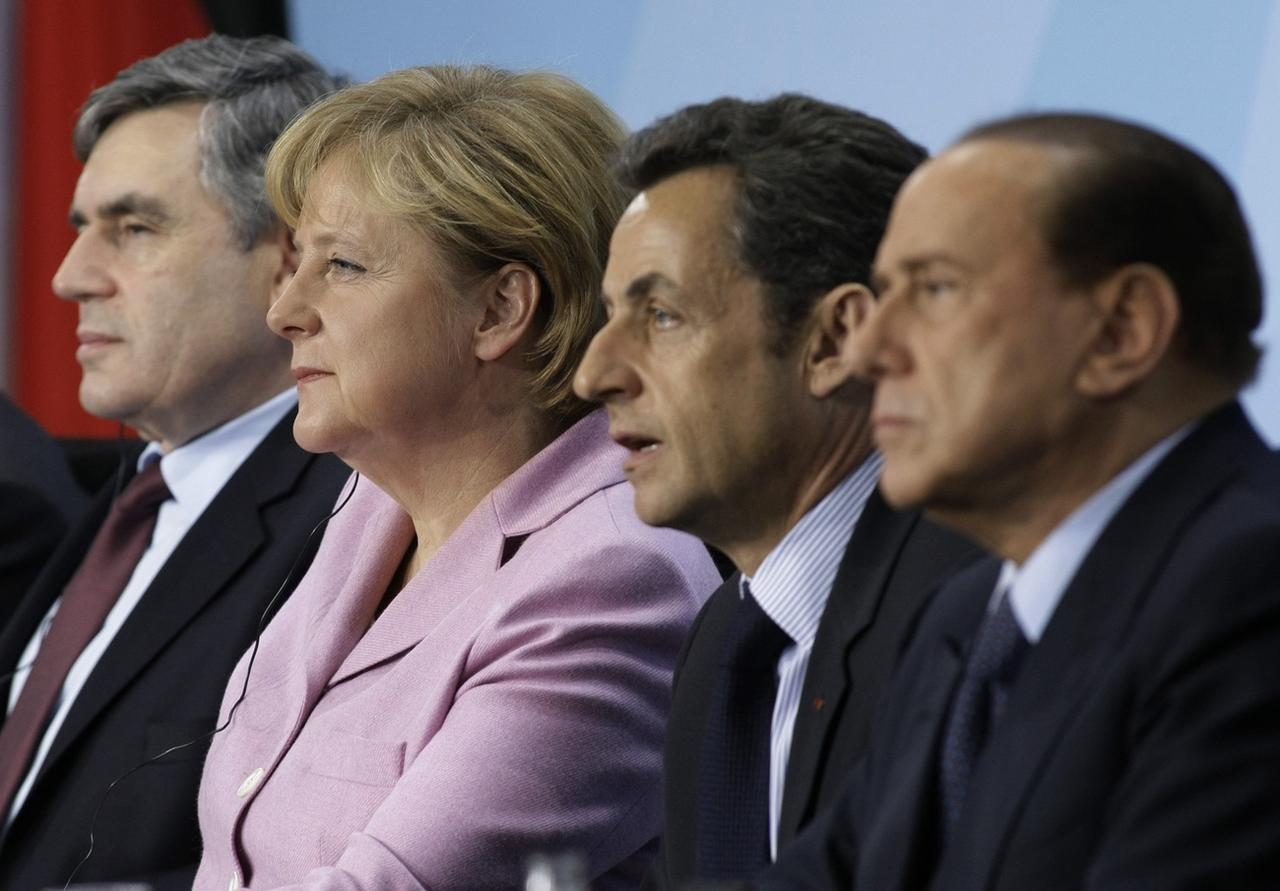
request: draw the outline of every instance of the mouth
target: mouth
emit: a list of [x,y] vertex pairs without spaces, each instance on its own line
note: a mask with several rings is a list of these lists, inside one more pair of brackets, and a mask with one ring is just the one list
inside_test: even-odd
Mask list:
[[894,441],[908,434],[915,422],[909,417],[905,415],[886,414],[874,414],[871,420],[873,434],[873,438],[878,448],[884,449],[891,446]]
[[308,367],[296,367],[291,369],[293,374],[299,385],[315,381],[325,377],[332,376],[332,373],[320,369]]
[[629,453],[628,457],[624,463],[624,471],[631,472],[653,458],[661,449],[663,445],[662,441],[644,434],[625,432],[611,432],[611,438],[620,445],[627,449]]
[[113,345],[123,343],[122,339],[98,332],[82,329],[77,331],[78,346],[76,352],[76,359],[82,360],[104,350]]

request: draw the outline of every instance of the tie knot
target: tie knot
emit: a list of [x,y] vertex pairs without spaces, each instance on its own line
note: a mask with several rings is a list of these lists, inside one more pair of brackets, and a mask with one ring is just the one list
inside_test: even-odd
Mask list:
[[1012,608],[1011,599],[1006,591],[1002,596],[997,609],[987,616],[979,628],[969,655],[968,671],[975,679],[989,682],[1007,680],[1015,670],[1020,659],[1030,645],[1023,633]]
[[134,477],[123,489],[116,501],[115,508],[119,513],[130,515],[141,515],[155,510],[162,503],[171,497],[171,493],[161,473],[159,461],[154,461]]

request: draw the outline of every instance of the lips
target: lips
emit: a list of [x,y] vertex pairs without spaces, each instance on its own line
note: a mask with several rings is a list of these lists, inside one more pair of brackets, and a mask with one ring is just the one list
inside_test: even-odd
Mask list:
[[641,435],[635,434],[622,434],[613,436],[614,440],[624,447],[633,452],[641,452],[654,449],[661,444],[659,440]]
[[332,373],[321,369],[302,366],[291,368],[294,378],[301,384],[312,382],[332,375]]
[[81,361],[115,344],[122,343],[122,339],[104,333],[86,329],[78,329],[76,334],[79,345],[76,351],[76,358]]
[[656,457],[661,451],[664,445],[662,441],[645,433],[611,429],[610,435],[613,440],[628,450],[629,454],[623,465],[624,472],[631,473]]

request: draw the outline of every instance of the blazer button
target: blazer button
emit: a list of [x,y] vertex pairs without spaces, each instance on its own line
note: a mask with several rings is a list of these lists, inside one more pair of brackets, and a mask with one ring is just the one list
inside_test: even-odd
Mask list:
[[[246,776],[237,791],[238,797],[244,798],[254,791],[262,779],[265,774],[265,768],[259,767]],[[237,883],[235,887],[238,887],[238,879],[236,879]],[[234,887],[231,891],[235,891]]]

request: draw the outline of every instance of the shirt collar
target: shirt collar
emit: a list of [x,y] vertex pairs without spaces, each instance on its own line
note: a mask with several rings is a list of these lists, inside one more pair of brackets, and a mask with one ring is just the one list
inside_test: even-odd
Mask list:
[[218,479],[217,490],[282,417],[297,404],[297,388],[290,388],[249,411],[167,453],[163,454],[157,442],[150,442],[138,457],[136,468],[140,471],[156,460],[160,461],[162,475],[175,501],[179,503],[208,500],[206,480]]
[[1196,422],[1191,422],[1164,438],[1119,473],[1068,516],[1046,537],[1021,566],[1007,559],[1002,568],[989,608],[993,609],[998,605],[1001,594],[1007,591],[1015,617],[1029,642],[1035,644],[1041,637],[1057,606],[1080,565],[1116,512],[1162,459],[1191,431]]
[[879,452],[873,452],[863,463],[846,477],[796,523],[766,556],[752,578],[743,576],[740,584],[749,584],[753,595],[765,613],[797,643],[810,646],[814,638],[842,558],[854,528],[878,479],[884,459]]

